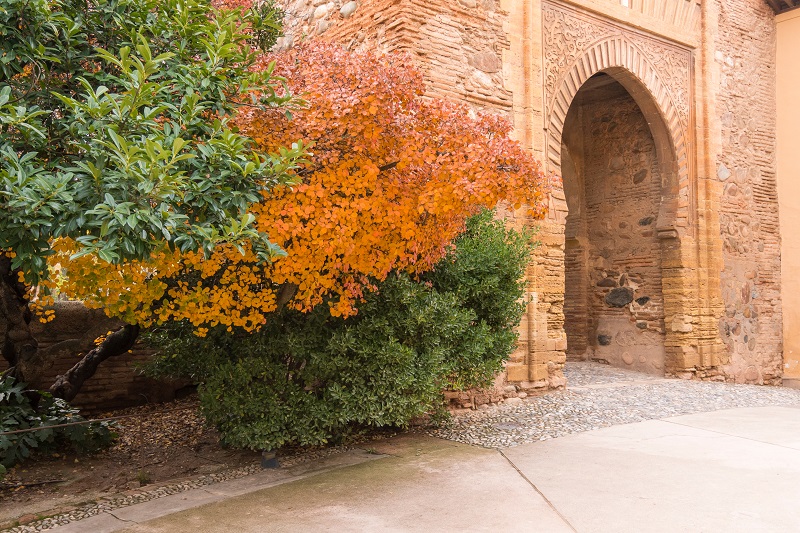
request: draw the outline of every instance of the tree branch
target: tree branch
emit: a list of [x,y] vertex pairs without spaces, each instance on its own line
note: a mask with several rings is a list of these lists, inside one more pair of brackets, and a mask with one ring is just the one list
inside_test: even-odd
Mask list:
[[385,172],[389,170],[394,169],[399,163],[399,161],[394,161],[396,162],[389,163],[379,167],[379,171],[381,172]]
[[123,354],[132,348],[138,338],[140,330],[140,326],[127,324],[120,329],[109,335],[101,344],[90,351],[75,365],[64,374],[59,376],[48,391],[55,397],[61,398],[69,402],[73,400],[86,380],[92,377],[101,363],[109,358]]
[[281,285],[277,292],[276,299],[276,313],[282,310],[294,296],[296,294],[299,287],[296,284],[287,282]]

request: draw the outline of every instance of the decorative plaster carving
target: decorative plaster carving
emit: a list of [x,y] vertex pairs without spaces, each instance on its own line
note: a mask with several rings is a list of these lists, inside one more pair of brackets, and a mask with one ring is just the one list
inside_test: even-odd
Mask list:
[[590,47],[594,43],[619,33],[617,28],[580,16],[577,12],[547,3],[542,4],[545,83],[545,91],[547,106],[546,112],[549,117],[552,107],[552,99],[565,74]]
[[692,55],[691,50],[602,19],[588,13],[576,10],[567,6],[544,2],[542,8],[545,74],[545,100],[547,104],[546,113],[550,116],[558,89],[577,62],[598,43],[615,38],[631,44],[644,58],[658,75],[660,83],[665,86],[680,118],[684,130],[689,127],[691,110],[691,75]]
[[684,128],[688,128],[690,123],[691,109],[692,58],[691,51],[656,39],[633,33],[627,36],[631,41],[635,43],[658,73],[662,74],[661,80],[667,87],[672,97],[672,101],[682,119]]
[[693,135],[692,107],[693,59],[691,50],[617,23],[606,20],[577,8],[545,1],[542,14],[544,54],[544,95],[547,124],[547,161],[550,169],[559,172],[561,164],[561,136],[568,111],[574,97],[585,82],[596,73],[604,71],[611,73],[621,69],[631,74],[650,94],[662,118],[672,144],[677,173],[670,187],[672,193],[662,202],[659,235],[670,236],[692,231],[696,219],[693,158],[690,148]]

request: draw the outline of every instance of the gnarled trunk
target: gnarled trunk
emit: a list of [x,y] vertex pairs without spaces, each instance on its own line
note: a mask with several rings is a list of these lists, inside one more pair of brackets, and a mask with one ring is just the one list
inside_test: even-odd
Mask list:
[[[12,269],[10,258],[0,254],[0,323],[2,338],[2,356],[8,363],[9,369],[3,373],[34,386],[42,386],[43,375],[52,365],[56,357],[64,353],[65,349],[78,348],[75,344],[76,340],[66,341],[53,346],[46,350],[40,350],[36,339],[31,332],[30,323],[33,317],[27,296],[27,289],[24,284],[19,282],[18,272]],[[81,360],[63,375],[58,376],[49,390],[54,396],[69,401],[73,400],[85,382],[94,375],[100,364],[108,358],[123,354],[133,347],[140,331],[139,326],[126,325],[110,335],[100,344],[85,354]]]
[[17,380],[24,381],[27,374],[35,373],[35,366],[38,353],[38,343],[31,332],[30,325],[32,314],[28,304],[27,293],[25,285],[19,281],[18,274],[11,266],[11,259],[0,253],[0,320],[4,321],[5,330],[3,334],[2,345],[2,355],[9,365],[8,373],[14,376]]
[[120,329],[112,333],[99,345],[90,351],[76,364],[64,374],[59,376],[49,390],[55,397],[70,401],[76,396],[85,381],[94,375],[99,365],[108,358],[123,354],[132,348],[138,337],[140,330],[139,326],[127,324]]

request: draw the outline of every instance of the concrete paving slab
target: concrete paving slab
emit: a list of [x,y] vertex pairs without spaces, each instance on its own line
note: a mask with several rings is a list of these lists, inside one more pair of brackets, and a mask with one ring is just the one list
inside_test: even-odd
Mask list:
[[432,531],[536,531],[559,533],[573,531],[547,503],[498,452],[426,437],[412,436],[398,438],[376,445],[377,451],[393,455],[385,459],[338,469],[296,482],[256,492],[129,527],[126,532],[181,532],[204,533],[208,532],[363,531],[399,532]]
[[[309,465],[267,472],[198,491],[192,507],[173,514],[169,500],[149,508],[136,506],[114,512],[129,523],[95,517],[97,524],[87,521],[55,530],[105,533],[122,530],[132,533],[181,532],[392,531],[484,531],[644,533],[653,532],[800,532],[800,456],[796,432],[800,434],[800,409],[775,407],[734,409],[607,428],[497,451],[411,434],[373,443],[372,454],[362,450]],[[155,508],[168,515],[153,519]]]
[[[800,452],[787,447],[665,421],[649,421],[640,423],[613,427],[503,450],[509,458],[580,533],[597,532],[797,532],[800,527]],[[767,426],[780,426],[786,413],[776,409],[761,412]],[[736,412],[724,414],[730,424],[736,421]],[[742,420],[748,420],[753,414],[743,409]]]
[[218,483],[205,487],[206,491],[212,494],[230,497],[241,495],[258,490],[298,480],[311,475],[316,475],[334,469],[350,466],[364,462],[383,458],[383,454],[369,453],[361,449],[356,449],[347,452],[333,455],[311,462],[298,464],[289,468],[270,469],[245,477]]
[[730,409],[668,418],[664,421],[682,424],[688,426],[773,444],[800,450],[800,408],[794,407],[757,407],[753,408]]

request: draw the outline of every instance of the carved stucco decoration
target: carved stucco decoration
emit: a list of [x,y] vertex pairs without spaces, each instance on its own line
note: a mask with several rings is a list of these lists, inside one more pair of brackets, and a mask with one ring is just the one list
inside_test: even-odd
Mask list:
[[693,171],[690,151],[688,147],[692,124],[692,73],[693,59],[691,50],[564,5],[543,1],[542,10],[544,61],[544,95],[548,128],[547,158],[551,169],[559,171],[561,162],[561,136],[566,115],[576,93],[589,77],[597,73],[621,68],[632,74],[647,89],[658,108],[670,135],[677,165],[677,195],[688,199],[688,207],[671,214],[670,219],[685,221],[691,225],[694,215],[694,195],[690,175]]

